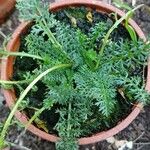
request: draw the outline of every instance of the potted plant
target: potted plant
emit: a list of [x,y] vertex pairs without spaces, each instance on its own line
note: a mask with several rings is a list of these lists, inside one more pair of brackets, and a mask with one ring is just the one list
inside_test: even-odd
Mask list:
[[105,139],[116,134],[128,126],[136,117],[145,104],[149,102],[150,80],[150,68],[148,59],[150,45],[146,40],[144,34],[135,22],[129,18],[136,9],[142,7],[142,5],[138,6],[125,14],[116,8],[107,4],[101,2],[84,0],[64,1],[51,4],[49,9],[48,5],[44,5],[38,0],[29,1],[22,0],[18,0],[17,6],[20,12],[20,16],[27,21],[22,23],[16,30],[8,44],[6,49],[0,52],[3,57],[1,71],[1,82],[5,98],[8,105],[11,109],[11,112],[3,126],[1,131],[0,142],[1,147],[8,143],[5,142],[6,132],[14,115],[25,125],[25,129],[29,130],[42,138],[56,143],[56,148],[63,150],[77,150],[79,145],[94,143]]
[[0,13],[1,11],[0,16],[0,24],[4,22],[7,17],[11,12],[15,6],[16,1],[14,0],[0,0]]

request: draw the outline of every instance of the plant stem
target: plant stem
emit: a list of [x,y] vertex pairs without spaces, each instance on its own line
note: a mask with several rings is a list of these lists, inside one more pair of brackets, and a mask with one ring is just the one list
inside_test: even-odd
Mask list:
[[114,25],[110,28],[103,40],[103,43],[100,49],[99,54],[99,58],[96,65],[95,70],[97,70],[100,64],[100,62],[104,52],[104,50],[108,42],[108,40],[111,34],[118,26],[121,22],[127,18],[129,18],[127,17],[131,15],[129,14],[131,14],[136,10],[142,7],[143,6],[145,5],[143,4],[140,5],[133,9],[129,11],[123,16],[118,20],[116,21]]
[[[45,110],[47,109],[47,108],[43,106],[42,108],[38,109],[28,122],[26,126],[25,127],[25,132],[26,130],[33,121]],[[50,105],[48,109],[50,109],[53,105],[52,103],[51,106]]]
[[49,38],[53,44],[55,44],[59,47],[61,48],[62,47],[58,41],[56,39],[51,31],[48,27],[46,21],[43,16],[39,8],[37,6],[37,12],[38,10],[39,14],[42,18],[42,22],[44,26],[43,26],[46,31],[47,35],[49,36]]
[[68,116],[67,129],[67,137],[71,136],[70,135],[70,131],[71,127],[70,123],[71,115],[71,102],[69,102],[68,111]]
[[38,111],[39,109],[31,106],[27,106],[27,108],[33,110]]
[[42,21],[44,22],[39,22],[40,24],[43,28],[44,31],[45,29],[45,33],[46,32],[48,36],[50,41],[51,41],[53,45],[57,46],[58,50],[62,50],[61,51],[65,56],[66,57],[70,60],[70,59],[67,54],[62,48],[62,44],[61,46],[58,41],[56,39],[51,31],[47,26],[46,22],[43,18]]
[[18,107],[22,101],[28,93],[32,88],[38,81],[49,73],[58,69],[62,68],[66,68],[71,67],[71,64],[61,64],[57,65],[48,69],[42,73],[30,83],[27,87],[22,93],[15,104],[10,113],[3,127],[0,137],[0,148],[4,146],[4,141],[6,140],[4,140],[9,126],[14,115],[18,108]]
[[49,38],[49,39],[52,43],[53,44],[56,46],[57,46],[58,49],[61,50],[62,53],[70,60],[70,59],[67,54],[62,48],[62,46],[57,40],[49,28],[46,22],[46,21],[43,16],[39,8],[37,6],[37,12],[38,10],[39,14],[42,18],[41,22],[40,20],[39,23],[42,27],[44,31],[45,31]]
[[62,48],[62,47],[58,41],[56,39],[51,31],[48,27],[46,22],[44,18],[43,21],[43,22],[46,28],[47,33],[49,37],[49,39],[52,39],[52,43],[55,44],[60,48]]
[[15,56],[26,57],[30,57],[34,59],[45,60],[41,57],[36,55],[29,54],[24,52],[12,52],[1,50],[0,49],[0,54],[6,56]]
[[27,83],[31,81],[31,79],[27,80],[17,81],[10,81],[4,80],[0,80],[0,84],[8,84],[12,85],[13,84],[17,85],[18,84],[22,84]]
[[42,108],[36,111],[35,113],[25,126],[25,132],[26,130],[33,121],[47,108],[43,107]]

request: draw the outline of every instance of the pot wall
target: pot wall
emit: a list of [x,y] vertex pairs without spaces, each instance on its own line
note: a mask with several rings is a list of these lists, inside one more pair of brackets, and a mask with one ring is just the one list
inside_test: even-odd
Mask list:
[[[127,127],[137,116],[140,112],[142,108],[142,104],[138,104],[137,106],[133,108],[132,112],[123,120],[120,122],[113,128],[109,130],[98,133],[90,137],[80,138],[78,141],[80,145],[90,144],[93,143],[101,141],[106,139],[109,137],[113,136]],[[80,6],[82,5],[97,9],[98,10],[102,12],[110,13],[115,12],[120,16],[124,15],[124,13],[118,9],[105,3],[92,0],[75,0],[69,1],[71,0],[65,0],[67,1],[62,1],[55,3],[51,4],[50,9],[53,11],[64,8],[64,7],[73,6]],[[16,51],[19,49],[20,43],[20,35],[24,34],[27,29],[31,26],[31,22],[25,22],[27,23],[23,23],[17,28],[8,44],[7,49],[10,51]],[[9,57],[8,59],[2,60],[1,75],[1,79],[3,80],[7,80],[12,77],[13,73],[13,65],[14,57]],[[44,139],[52,142],[56,142],[59,138],[59,137],[47,133],[39,129],[32,125],[30,125],[28,129],[31,132]],[[4,90],[3,88],[3,92],[7,102],[8,106],[11,107],[14,103],[16,98],[15,94],[13,90]],[[134,28],[138,35],[141,39],[146,40],[146,39],[142,31],[139,27],[134,21],[130,19],[129,23],[130,23],[133,28]],[[20,120],[23,124],[26,124],[28,120],[27,116],[21,112],[17,111],[15,115],[19,121]],[[146,86],[146,90],[150,91],[150,62],[147,71],[148,73]]]
[[16,1],[14,0],[0,0],[0,24],[4,22],[15,6]]

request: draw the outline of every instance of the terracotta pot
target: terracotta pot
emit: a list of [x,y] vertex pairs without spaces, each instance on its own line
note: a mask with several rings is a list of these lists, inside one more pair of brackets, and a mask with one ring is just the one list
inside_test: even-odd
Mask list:
[[[94,135],[90,137],[85,137],[78,140],[80,145],[90,144],[104,140],[116,134],[126,128],[137,116],[140,112],[142,108],[141,104],[137,104],[139,105],[133,107],[132,111],[125,119],[121,121],[114,127],[106,131],[101,132]],[[103,12],[110,13],[114,12],[118,14],[119,16],[123,16],[124,14],[122,11],[112,6],[102,2],[92,0],[64,0],[66,1],[61,1],[50,5],[50,10],[55,11],[62,8],[70,6],[79,6],[83,5],[88,7],[95,8],[100,11]],[[31,25],[30,21],[25,23],[22,23],[16,30],[12,36],[12,38],[9,42],[7,46],[8,51],[16,51],[19,49],[20,43],[20,36],[25,33],[25,32]],[[13,62],[14,58],[12,57],[7,58],[9,59],[3,59],[2,61],[1,74],[1,79],[3,80],[7,80],[11,78],[13,73]],[[53,142],[55,142],[60,138],[55,135],[52,135],[45,132],[39,129],[33,125],[30,125],[28,129],[31,132],[40,137],[44,139]],[[15,102],[16,97],[14,91],[12,90],[4,90],[3,88],[3,92],[7,102],[8,106],[11,108]],[[145,41],[146,39],[142,31],[136,23],[132,20],[129,21],[130,24],[135,30],[139,37]],[[18,120],[24,124],[28,123],[27,122],[27,116],[21,112],[17,111],[15,115]],[[146,90],[150,91],[150,63],[149,61],[147,73],[147,77]]]
[[16,0],[0,0],[0,24],[4,22],[15,6]]

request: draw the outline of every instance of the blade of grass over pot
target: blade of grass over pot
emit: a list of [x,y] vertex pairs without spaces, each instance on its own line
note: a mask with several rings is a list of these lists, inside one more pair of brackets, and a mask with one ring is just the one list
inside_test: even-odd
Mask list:
[[[131,13],[125,20],[125,27],[128,31],[130,35],[132,40],[136,42],[137,42],[137,37],[135,32],[132,26],[130,25],[129,24],[129,19],[132,17],[133,13]],[[129,11],[133,9],[126,3],[120,0],[114,0],[113,3],[116,7],[124,9],[129,10]]]
[[11,56],[25,57],[29,57],[34,59],[45,60],[41,57],[36,55],[30,54],[23,52],[12,52],[1,50],[0,51],[0,55],[8,57]]
[[122,21],[126,19],[135,11],[140,8],[144,6],[144,4],[142,4],[133,9],[129,11],[123,16],[118,20],[116,21],[114,25],[110,28],[103,40],[102,43],[102,45],[99,51],[99,57],[96,65],[95,70],[97,70],[100,64],[101,59],[103,55],[104,50],[108,42],[110,36],[113,31],[117,28],[120,23],[122,23]]
[[[125,20],[125,27],[127,30],[133,42],[134,40],[135,44],[138,40],[137,41],[137,36],[135,31],[131,25],[129,23],[129,19],[132,17],[133,13],[131,13]],[[112,13],[113,17],[114,15],[115,21],[118,21],[118,17],[117,13]]]
[[128,10],[129,11],[133,9],[126,3],[121,0],[113,0],[113,3],[116,7]]
[[17,101],[16,102],[9,115],[7,118],[6,122],[5,122],[2,130],[0,134],[0,148],[3,148],[5,144],[5,137],[7,133],[7,131],[11,123],[11,121],[14,115],[17,110],[18,107],[22,101],[28,93],[36,83],[49,73],[62,68],[67,68],[71,67],[71,64],[62,64],[55,66],[51,68],[50,68],[43,72],[33,80],[21,94]]
[[133,41],[135,42],[133,43],[137,43],[138,39],[137,41],[137,36],[135,31],[131,25],[129,23],[129,19],[132,17],[133,13],[132,13],[129,15],[128,16],[125,20],[125,27],[130,35],[130,36],[132,40]]

